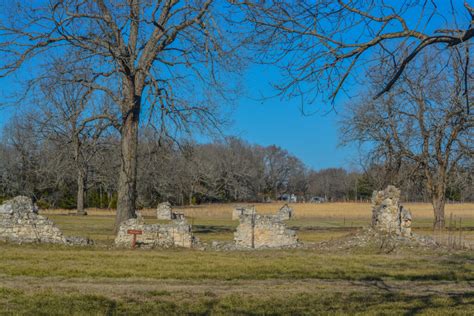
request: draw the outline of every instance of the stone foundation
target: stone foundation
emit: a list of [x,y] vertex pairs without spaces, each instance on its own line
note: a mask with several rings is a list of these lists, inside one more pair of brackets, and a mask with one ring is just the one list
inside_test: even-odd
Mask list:
[[406,237],[411,236],[411,228],[412,216],[410,211],[402,206],[399,201],[400,197],[400,190],[393,186],[389,185],[385,190],[373,192],[372,201],[372,227],[377,230]]
[[234,235],[234,239],[235,245],[239,248],[250,248],[254,249],[265,248],[279,248],[296,246],[298,243],[298,239],[295,231],[288,229],[281,219],[279,215],[269,215],[247,214],[239,216],[240,223]]
[[18,196],[10,200],[4,202],[0,207],[0,241],[19,243],[42,243],[65,244],[74,244],[83,245],[90,244],[92,241],[79,237],[65,237],[61,231],[52,221],[45,217],[37,214],[37,210],[34,206],[30,198],[23,196]]
[[132,246],[133,235],[127,233],[128,230],[138,230],[142,231],[142,234],[136,236],[136,247],[145,249],[178,247],[191,248],[197,245],[197,240],[192,233],[191,226],[183,219],[175,220],[168,224],[147,224],[141,219],[129,219],[121,224],[120,228],[115,240],[115,246],[129,248]]

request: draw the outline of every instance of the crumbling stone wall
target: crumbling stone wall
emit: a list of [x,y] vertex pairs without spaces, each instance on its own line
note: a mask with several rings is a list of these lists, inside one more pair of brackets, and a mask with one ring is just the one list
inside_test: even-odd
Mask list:
[[50,220],[44,216],[38,215],[37,210],[34,206],[30,198],[23,196],[18,196],[10,200],[5,201],[0,207],[0,240],[3,241],[19,243],[44,243],[67,244],[77,244],[82,245],[92,243],[89,240],[78,237],[65,237],[59,228]]
[[253,206],[238,206],[234,208],[232,214],[232,220],[237,220],[243,215],[247,215],[256,214],[255,207]]
[[144,234],[136,236],[136,247],[148,249],[155,248],[161,248],[178,247],[191,248],[197,245],[197,240],[192,233],[191,226],[183,219],[174,220],[169,224],[147,224],[140,218],[135,219],[130,219],[122,223],[115,240],[115,245],[119,247],[131,247],[133,235],[127,233],[128,230],[141,230]]
[[173,218],[173,214],[171,206],[172,205],[168,202],[163,202],[158,205],[156,215],[157,215],[157,219],[162,220],[172,220]]
[[278,216],[279,216],[281,220],[287,220],[291,219],[291,218],[293,214],[293,209],[286,204],[281,208],[280,208],[278,212]]
[[411,227],[412,217],[411,212],[400,204],[400,190],[393,186],[389,185],[385,190],[373,192],[372,201],[372,225],[375,229],[389,233],[393,233],[397,235],[406,236],[411,236]]
[[234,241],[236,246],[240,248],[277,248],[294,246],[298,244],[298,239],[295,231],[288,229],[281,219],[279,215],[267,215],[249,214],[240,216],[240,222],[234,235]]
[[180,213],[174,212],[169,202],[163,202],[158,205],[156,215],[157,213],[157,219],[162,220],[184,220],[185,218],[184,214]]

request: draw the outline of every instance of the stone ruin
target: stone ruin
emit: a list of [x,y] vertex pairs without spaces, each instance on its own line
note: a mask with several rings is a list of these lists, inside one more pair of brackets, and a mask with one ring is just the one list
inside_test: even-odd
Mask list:
[[91,243],[90,240],[78,237],[65,237],[61,231],[52,221],[45,217],[38,214],[38,210],[34,205],[29,197],[22,196],[18,196],[10,200],[5,201],[0,207],[0,241],[19,243],[47,243],[71,245],[75,244],[80,245],[86,245]]
[[183,213],[177,213],[173,211],[170,203],[168,202],[164,202],[159,204],[157,208],[156,215],[158,220],[176,220],[174,219],[182,220],[185,218]]
[[115,239],[115,246],[128,248],[132,246],[133,235],[127,233],[130,230],[138,230],[142,231],[142,235],[136,235],[136,247],[145,249],[177,247],[192,248],[198,244],[197,238],[193,236],[191,227],[184,218],[174,219],[170,224],[146,224],[140,216],[139,218],[130,219],[125,221],[121,224],[117,235]]
[[379,191],[374,191],[372,197],[372,227],[377,230],[404,237],[409,237],[412,235],[411,230],[412,217],[411,212],[400,204],[400,190],[393,186],[389,185],[385,190]]
[[245,215],[257,214],[254,206],[238,206],[234,208],[232,214],[232,220],[239,220],[240,216]]
[[279,216],[281,220],[287,220],[291,219],[293,213],[293,209],[286,204],[281,208],[280,208],[278,212],[278,216]]
[[[238,206],[233,209],[232,216],[232,220],[237,220],[243,215],[247,215],[256,214],[256,211],[254,206]],[[293,213],[293,209],[286,204],[284,206],[280,208],[277,214],[277,216],[279,216],[281,220],[287,220],[291,219]]]
[[284,211],[285,216],[281,216],[280,212],[276,215],[260,215],[255,213],[255,208],[252,208],[253,211],[247,213],[243,212],[239,217],[239,224],[235,233],[234,234],[234,240],[236,248],[249,248],[253,249],[266,248],[274,248],[293,247],[298,245],[298,239],[295,231],[288,229],[283,222],[288,216],[288,211],[286,208]]

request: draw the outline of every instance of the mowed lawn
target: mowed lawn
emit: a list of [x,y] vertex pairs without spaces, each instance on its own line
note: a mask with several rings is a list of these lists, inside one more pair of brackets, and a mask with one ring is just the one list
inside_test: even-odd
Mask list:
[[[201,315],[250,315],[381,314],[474,315],[474,250],[403,248],[387,253],[375,245],[350,249],[303,249],[224,252],[226,251],[172,249],[164,250],[122,250],[113,248],[113,211],[89,210],[89,216],[83,217],[72,216],[63,210],[49,210],[41,212],[54,220],[66,235],[84,236],[96,240],[96,245],[89,247],[74,247],[43,245],[22,245],[0,244],[0,314],[51,315],[141,315],[145,314],[162,315],[184,314]],[[310,243],[340,238],[355,231],[359,227],[370,223],[370,205],[366,203],[328,203],[324,204],[294,204],[295,216],[287,225],[297,230],[301,240]],[[197,236],[203,241],[220,240],[231,241],[237,222],[231,220],[232,205],[207,205],[181,209],[188,217]],[[474,204],[449,204],[447,214],[462,220],[463,238],[469,239],[474,221]],[[414,215],[415,233],[430,234],[431,209],[428,204],[408,204]],[[282,204],[257,204],[257,212],[274,213]],[[157,222],[153,217],[153,210],[142,210],[147,222]]]

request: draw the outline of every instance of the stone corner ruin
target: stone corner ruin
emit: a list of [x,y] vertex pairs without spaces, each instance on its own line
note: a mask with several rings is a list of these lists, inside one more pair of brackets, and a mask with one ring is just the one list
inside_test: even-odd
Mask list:
[[372,197],[372,227],[376,230],[404,237],[408,237],[412,236],[411,228],[412,220],[412,215],[410,211],[402,205],[400,203],[400,190],[394,186],[390,185],[386,189],[379,191],[374,191]]
[[5,201],[0,207],[0,241],[18,243],[47,243],[71,245],[85,245],[93,243],[90,240],[79,237],[68,237],[64,236],[60,229],[50,220],[46,217],[38,214],[38,210],[32,202],[31,198],[24,196],[18,196],[10,200]]
[[246,248],[251,249],[296,247],[299,242],[295,231],[287,228],[283,220],[289,219],[291,217],[292,211],[288,206],[281,208],[277,215],[260,215],[255,212],[255,208],[251,208],[252,211],[242,213],[239,217],[239,224],[235,233],[234,234],[234,240],[236,248]]
[[172,208],[171,203],[167,202],[159,203],[156,212],[156,218],[159,220],[184,220],[184,214],[180,213],[174,212]]
[[193,248],[197,246],[199,242],[197,238],[193,235],[191,225],[189,225],[182,214],[180,214],[169,223],[165,224],[146,224],[142,217],[126,220],[120,225],[118,233],[115,239],[115,245],[118,247],[128,248],[132,247],[132,243],[134,236],[128,232],[130,231],[135,230],[141,231],[141,235],[136,235],[136,247],[145,249],[178,247],[187,248]]

